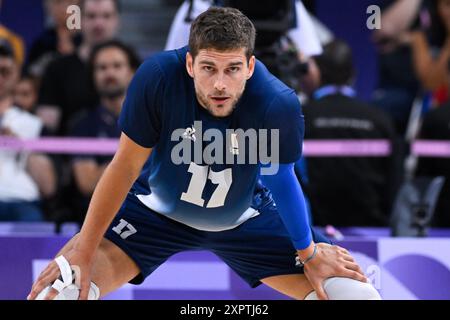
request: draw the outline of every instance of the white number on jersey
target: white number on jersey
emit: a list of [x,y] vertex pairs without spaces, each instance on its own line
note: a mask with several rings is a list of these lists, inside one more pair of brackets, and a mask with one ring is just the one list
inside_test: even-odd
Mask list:
[[206,206],[208,208],[213,208],[223,206],[228,192],[232,183],[232,170],[229,168],[219,172],[215,172],[210,170],[209,166],[201,166],[194,163],[191,163],[189,167],[188,172],[192,173],[192,177],[187,191],[182,193],[181,200],[203,207],[205,200],[201,197],[208,179],[217,186]]

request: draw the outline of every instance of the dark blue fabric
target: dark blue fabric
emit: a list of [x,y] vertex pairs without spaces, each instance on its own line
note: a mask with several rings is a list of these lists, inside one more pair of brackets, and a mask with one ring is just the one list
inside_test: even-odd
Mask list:
[[[159,213],[200,230],[218,231],[228,229],[251,207],[258,209],[255,205],[254,198],[261,195],[261,187],[258,183],[260,163],[213,163],[207,165],[191,156],[190,163],[174,164],[171,152],[181,141],[172,141],[172,135],[175,129],[185,129],[200,121],[203,128],[196,128],[197,138],[210,128],[218,129],[225,135],[226,130],[267,129],[269,138],[272,129],[279,129],[279,141],[273,141],[279,148],[279,163],[291,163],[297,161],[301,156],[304,124],[300,103],[294,91],[272,75],[262,63],[257,61],[254,74],[247,82],[245,90],[231,115],[225,118],[214,118],[199,103],[196,96],[193,80],[186,71],[186,55],[189,49],[185,47],[178,50],[165,51],[150,58],[139,68],[129,87],[127,95],[119,120],[120,129],[132,140],[143,147],[153,148],[151,156],[144,166],[142,173],[132,188],[133,192],[147,197],[146,205]],[[182,200],[182,195],[186,193],[192,182],[199,182],[192,170],[207,170],[207,174],[213,172],[218,175],[230,173],[230,187],[223,196],[224,200],[223,205],[207,207],[210,200],[217,189],[218,184],[209,179],[203,184],[201,196],[202,204]],[[209,145],[203,140],[202,150]],[[187,142],[194,145],[202,142]]]
[[[139,284],[171,256],[179,252],[189,250],[205,250],[213,252],[219,257],[253,288],[261,284],[260,279],[275,275],[303,273],[303,269],[295,267],[296,250],[293,246],[289,235],[273,203],[268,204],[260,210],[260,215],[250,219],[235,229],[219,232],[207,232],[194,229],[165,217],[145,207],[131,192],[106,233],[105,237],[121,248],[130,258],[134,260],[140,269],[141,274],[129,282]],[[123,239],[112,229],[120,223],[122,218],[135,228],[137,232]],[[313,241],[331,243],[328,239],[316,231],[312,229]]]
[[[73,137],[94,138],[119,138],[121,131],[118,126],[117,121],[117,116],[102,106],[98,106],[96,109],[88,111],[79,116],[78,120],[75,120],[69,135]],[[108,162],[112,159],[112,156],[96,156],[91,154],[89,155],[78,154],[73,157],[73,159],[79,159],[94,158],[98,164],[102,164]]]

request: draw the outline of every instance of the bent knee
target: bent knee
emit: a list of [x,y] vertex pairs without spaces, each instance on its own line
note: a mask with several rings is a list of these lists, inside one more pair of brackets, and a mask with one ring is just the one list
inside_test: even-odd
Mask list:
[[[381,297],[376,289],[370,283],[366,283],[348,278],[334,277],[328,279],[324,281],[324,288],[330,300],[381,300]],[[308,295],[304,300],[318,300],[316,293],[314,291]]]

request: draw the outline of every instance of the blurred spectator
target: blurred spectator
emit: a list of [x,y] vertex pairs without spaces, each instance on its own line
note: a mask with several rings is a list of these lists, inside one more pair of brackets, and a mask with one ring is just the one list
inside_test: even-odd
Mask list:
[[[440,195],[435,211],[435,213],[432,225],[436,227],[446,228],[450,228],[450,158],[429,158],[420,158],[416,174],[418,176],[427,176],[431,177],[440,176],[444,176],[446,180]],[[450,101],[449,103],[427,113],[422,126],[420,136],[421,139],[430,140],[443,140],[450,141]]]
[[[292,28],[287,33],[286,37],[280,38],[280,42],[284,42],[278,46],[274,47],[276,53],[279,54],[283,51],[290,52],[298,52],[298,59],[302,66],[303,71],[299,79],[294,80],[299,84],[286,83],[297,90],[302,89],[307,94],[311,93],[311,88],[318,85],[319,77],[318,71],[314,61],[309,57],[322,53],[322,47],[312,19],[300,0],[287,0],[292,1],[295,10]],[[189,36],[190,24],[198,15],[205,11],[212,5],[220,5],[233,6],[233,1],[190,0],[185,0],[177,11],[171,26],[165,47],[165,50],[176,49],[187,45]],[[258,3],[260,9],[255,9],[253,1],[239,1],[239,9],[246,8],[252,8],[259,16],[266,15],[270,9],[274,9],[278,6],[271,0]],[[271,67],[271,63],[258,54],[261,48],[266,49],[265,41],[260,33],[257,35],[255,53],[256,57],[264,62],[270,71],[282,80],[287,72],[275,72],[276,66]],[[289,60],[289,65],[293,65],[291,56],[279,59],[285,63]],[[273,49],[268,55],[273,55]],[[249,14],[244,9],[244,13]],[[272,48],[266,47],[271,50]]]
[[[36,183],[40,192],[41,198],[41,206],[43,209],[44,213],[47,217],[52,215],[48,211],[49,201],[56,195],[57,181],[57,175],[55,166],[51,159],[51,157],[45,154],[40,154],[34,153],[29,155],[26,167],[27,171]],[[36,105],[38,92],[37,85],[37,80],[32,75],[23,75],[15,87],[14,92],[14,105],[30,113],[34,113]],[[44,130],[42,130],[41,135],[45,135]]]
[[433,92],[437,104],[443,103],[449,100],[449,94],[448,90],[449,86],[448,71],[450,60],[450,0],[431,0],[430,11],[430,24],[429,29],[422,31],[412,32],[409,39],[413,50],[413,56],[414,68],[422,86],[426,90]]
[[[310,157],[306,158],[307,177],[300,175],[311,205],[314,224],[321,225],[331,224],[337,226],[387,226],[396,184],[396,159],[392,156],[379,158],[359,157]],[[381,111],[369,106],[355,98],[355,93],[351,86],[355,75],[351,50],[345,42],[334,40],[325,46],[323,54],[315,58],[321,74],[321,87],[314,92],[314,100],[304,108],[305,124],[305,139],[311,140],[318,139],[385,139],[394,144],[395,135],[393,126],[389,118]]]
[[[46,154],[34,153],[29,155],[26,164],[26,170],[38,187],[41,199],[40,206],[45,217],[48,218],[52,216],[52,207],[57,190],[57,171],[54,163],[52,157]],[[34,113],[37,100],[37,80],[32,76],[25,73],[16,85],[14,91],[14,105],[30,113]],[[43,128],[40,135],[45,135],[45,128]]]
[[118,32],[119,24],[119,4],[118,0],[82,0],[80,4],[82,11],[82,22],[81,29],[83,41],[74,54],[61,57],[51,62],[48,66],[43,77],[40,89],[37,113],[43,120],[45,125],[49,131],[59,135],[65,135],[67,132],[68,119],[75,113],[85,108],[94,107],[98,100],[94,90],[88,80],[87,60],[93,46],[100,43],[114,38]]
[[26,74],[21,78],[15,87],[14,92],[14,104],[27,112],[34,113],[38,97],[38,93],[37,82],[35,78],[31,76]]
[[[39,192],[38,187],[26,170],[27,154],[23,152],[19,152],[6,150],[0,150],[0,220],[5,221],[37,221],[42,220],[42,214],[39,205]],[[12,48],[5,46],[0,46],[0,136],[4,137],[35,138],[39,136],[42,124],[39,118],[24,111],[13,105],[13,91],[19,77],[19,66],[15,58]]]
[[66,12],[68,7],[71,5],[76,5],[80,2],[77,0],[44,0],[45,11],[50,20],[51,25],[47,27],[33,43],[27,58],[27,72],[38,78],[42,76],[47,65],[58,56],[72,54],[81,41],[81,37],[78,30],[68,30],[66,22],[68,15]]
[[[81,114],[71,130],[71,136],[99,138],[118,138],[121,132],[117,124],[118,117],[120,113],[125,96],[126,90],[131,79],[140,62],[138,57],[132,49],[118,41],[109,41],[94,48],[90,61],[90,67],[95,86],[100,98],[100,103],[96,109]],[[70,218],[81,223],[86,213],[91,196],[99,179],[112,157],[108,156],[84,155],[77,155],[72,158],[72,166],[76,192],[71,193],[71,198],[73,202],[74,216]]]
[[[9,43],[13,50],[15,60],[19,67],[21,67],[22,66],[24,62],[25,52],[24,42],[22,38],[4,26],[0,23],[0,45],[2,45],[2,42],[5,41]],[[0,11],[2,4],[2,0],[0,0]]]
[[404,135],[407,128],[413,102],[419,92],[419,83],[414,70],[412,54],[412,50],[409,44],[408,35],[412,30],[420,25],[419,19],[419,15],[422,4],[422,0],[390,0],[383,2],[384,6],[381,19],[382,23],[381,29],[375,31],[373,36],[378,52],[378,63],[379,67],[378,86],[373,95],[373,104],[388,113],[394,121],[397,131],[399,135]]

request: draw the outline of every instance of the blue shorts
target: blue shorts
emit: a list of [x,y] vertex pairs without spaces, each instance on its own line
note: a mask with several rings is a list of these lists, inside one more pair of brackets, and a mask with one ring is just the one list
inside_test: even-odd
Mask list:
[[[216,232],[201,231],[177,222],[153,211],[140,202],[135,195],[130,193],[105,235],[106,238],[114,243],[124,251],[140,267],[140,274],[129,283],[139,284],[170,257],[178,252],[190,250],[207,250],[214,253],[253,288],[261,284],[260,280],[270,276],[303,273],[303,269],[295,266],[296,251],[274,205],[270,204],[260,210],[260,214],[231,230]],[[313,238],[315,242],[322,242],[331,243],[326,237],[313,230]]]

